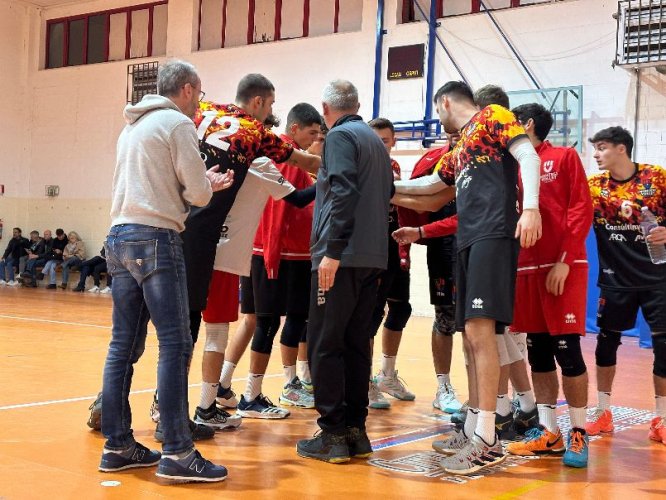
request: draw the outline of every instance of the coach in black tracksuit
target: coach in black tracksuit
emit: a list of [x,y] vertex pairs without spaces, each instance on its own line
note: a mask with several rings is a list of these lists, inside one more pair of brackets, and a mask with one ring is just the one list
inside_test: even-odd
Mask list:
[[324,91],[323,106],[324,118],[330,129],[324,144],[322,165],[318,173],[311,242],[312,278],[308,331],[308,356],[310,361],[316,408],[320,415],[318,423],[323,432],[312,439],[298,441],[297,450],[299,455],[334,463],[349,462],[350,456],[367,457],[372,451],[365,430],[368,400],[367,381],[370,375],[371,361],[369,348],[371,318],[376,299],[378,276],[387,265],[388,212],[393,180],[389,157],[381,141],[369,126],[356,114],[359,108],[357,90],[350,82],[338,80],[330,83]]

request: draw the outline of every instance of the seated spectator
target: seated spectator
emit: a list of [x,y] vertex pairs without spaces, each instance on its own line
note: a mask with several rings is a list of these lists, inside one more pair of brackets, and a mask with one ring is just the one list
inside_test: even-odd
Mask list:
[[70,231],[68,235],[68,242],[63,251],[62,276],[62,282],[59,288],[66,289],[68,281],[70,269],[73,267],[80,265],[85,257],[85,247],[83,242],[75,231]]
[[38,274],[37,279],[39,280],[43,279],[48,273],[49,277],[49,284],[45,287],[48,289],[56,289],[56,267],[63,262],[63,253],[65,248],[68,243],[64,230],[59,227],[56,231],[56,237],[53,241],[52,254],[43,269],[41,273]]
[[19,284],[15,279],[15,268],[18,269],[20,259],[24,253],[24,249],[29,246],[29,241],[22,236],[22,230],[16,226],[13,230],[13,236],[8,244],[0,262],[0,285],[16,286]]
[[37,287],[36,274],[36,269],[41,266],[44,266],[49,259],[53,256],[53,245],[54,241],[50,230],[46,229],[43,234],[45,235],[36,246],[30,246],[28,254],[28,260],[26,264],[25,270],[21,275],[21,279],[24,286]]
[[88,276],[92,274],[94,282],[94,286],[89,289],[88,292],[97,293],[97,292],[106,294],[111,293],[112,279],[111,275],[107,273],[106,278],[106,287],[100,290],[101,272],[107,272],[107,265],[105,257],[105,250],[103,246],[99,255],[83,262],[80,266],[80,279],[77,287],[72,290],[76,292],[84,292],[85,288],[85,283]]

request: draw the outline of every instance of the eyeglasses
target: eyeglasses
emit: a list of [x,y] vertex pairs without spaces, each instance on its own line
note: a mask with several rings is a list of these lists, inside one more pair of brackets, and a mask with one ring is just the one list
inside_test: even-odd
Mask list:
[[199,102],[203,101],[205,97],[206,93],[204,91],[200,91],[199,96]]

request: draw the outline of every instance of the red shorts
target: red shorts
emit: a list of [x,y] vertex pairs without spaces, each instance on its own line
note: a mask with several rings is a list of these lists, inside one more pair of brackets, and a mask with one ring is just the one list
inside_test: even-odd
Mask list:
[[209,288],[206,308],[203,312],[203,320],[207,323],[229,323],[237,321],[239,312],[239,277],[240,276],[222,271],[214,271],[212,277]]
[[513,323],[510,328],[514,332],[528,333],[573,334],[585,335],[588,270],[587,266],[579,266],[571,268],[564,287],[564,293],[558,297],[546,291],[546,279],[549,269],[540,270],[535,273],[518,273],[516,283]]

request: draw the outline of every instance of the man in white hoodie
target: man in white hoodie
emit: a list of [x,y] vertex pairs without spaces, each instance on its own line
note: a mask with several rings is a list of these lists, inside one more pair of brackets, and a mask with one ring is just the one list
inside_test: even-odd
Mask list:
[[[180,235],[191,206],[205,206],[214,192],[230,187],[234,174],[220,174],[214,169],[206,170],[199,153],[196,131],[192,120],[201,95],[201,82],[193,65],[180,61],[171,61],[159,68],[157,86],[159,95],[149,95],[136,105],[127,105],[124,114],[127,124],[119,137],[112,195],[112,225],[105,245],[109,273],[114,277],[112,337],[104,371],[102,431],[106,439],[99,471],[110,472],[159,464],[156,476],[179,481],[223,481],[227,475],[227,470],[204,459],[194,448],[188,424],[187,383],[187,368],[192,349],[184,260]],[[158,385],[163,433],[163,454],[145,447],[135,441],[131,427],[131,411],[128,400],[134,364],[144,352],[148,320],[155,325],[159,342]]]

